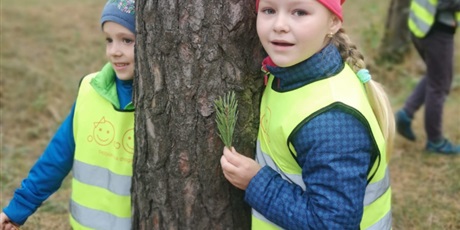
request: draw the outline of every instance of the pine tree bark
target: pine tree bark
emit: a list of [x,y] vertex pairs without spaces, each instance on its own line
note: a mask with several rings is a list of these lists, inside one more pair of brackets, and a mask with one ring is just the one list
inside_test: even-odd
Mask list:
[[392,63],[397,63],[402,61],[402,60],[409,50],[411,44],[410,39],[410,33],[407,24],[409,13],[409,8],[411,0],[391,0],[391,2],[388,10],[384,35],[380,47],[380,56],[378,61],[384,61]]
[[220,165],[223,145],[217,134],[215,118],[214,100],[230,91],[235,91],[238,101],[239,116],[235,131],[234,144],[238,151],[253,158],[259,118],[259,100],[263,84],[260,69],[262,54],[255,28],[254,0],[194,0],[172,1],[144,0],[136,2],[137,22],[136,49],[136,74],[134,82],[135,124],[136,135],[132,191],[133,229],[250,229],[250,209],[243,201],[243,191],[236,189],[224,179]]

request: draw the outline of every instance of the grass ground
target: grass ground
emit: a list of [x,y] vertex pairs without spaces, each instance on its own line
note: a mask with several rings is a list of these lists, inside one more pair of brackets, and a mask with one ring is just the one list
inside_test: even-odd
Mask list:
[[[105,61],[104,52],[104,39],[101,35],[98,21],[103,1],[85,0],[49,1],[20,0],[5,0],[1,3],[0,76],[0,206],[4,207],[31,167],[40,155],[60,123],[66,116],[75,98],[78,82],[83,75],[98,70]],[[425,135],[423,131],[423,113],[421,110],[416,117],[414,127],[420,141],[413,143],[396,136],[396,147],[390,164],[393,193],[393,217],[394,229],[460,229],[460,183],[457,178],[460,173],[460,158],[428,155],[423,152]],[[345,3],[345,27],[352,38],[370,60],[378,55],[376,51],[383,31],[388,1],[357,0]],[[404,62],[388,67],[375,67],[378,74],[375,78],[384,83],[395,110],[401,106],[424,70],[423,64],[413,51]],[[68,229],[68,199],[71,190],[68,177],[58,192],[51,196],[27,222],[22,229]],[[456,60],[454,88],[446,104],[444,132],[456,143],[460,142],[460,37],[456,36]]]

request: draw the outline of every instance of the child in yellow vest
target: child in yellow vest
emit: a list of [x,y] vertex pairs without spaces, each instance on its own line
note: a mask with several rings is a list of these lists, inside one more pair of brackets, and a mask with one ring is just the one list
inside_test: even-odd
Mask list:
[[98,72],[87,75],[81,81],[76,101],[69,114],[59,128],[42,155],[31,169],[27,178],[23,180],[21,187],[16,190],[12,199],[0,215],[0,230],[9,229],[15,229],[26,221],[48,197],[57,190],[68,173],[72,170],[72,192],[70,204],[70,223],[73,229],[131,229],[131,219],[130,191],[132,171],[132,162],[134,150],[134,107],[132,101],[132,85],[134,73],[135,15],[134,0],[109,0],[104,7],[100,20],[104,38],[106,42],[106,55],[109,62]]
[[455,74],[454,72],[455,32],[460,26],[460,1],[456,0],[441,0],[437,1],[425,0],[412,0],[409,8],[408,27],[410,31],[412,42],[426,66],[426,73],[420,79],[417,85],[406,100],[403,107],[396,114],[396,123],[398,133],[403,137],[411,141],[416,141],[416,136],[412,128],[412,122],[417,111],[423,106],[424,108],[424,123],[427,141],[425,148],[426,152],[430,153],[448,155],[460,155],[460,144],[456,144],[445,136],[443,129],[443,113],[445,101],[449,95]]
[[245,191],[245,200],[252,208],[252,229],[391,229],[391,189],[387,164],[394,134],[394,123],[392,111],[385,93],[377,83],[371,80],[361,54],[351,42],[342,28],[342,5],[345,0],[305,0],[289,1],[258,0],[256,4],[257,12],[257,32],[262,45],[269,56],[264,60],[262,69],[268,78],[266,87],[261,100],[259,132],[257,142],[256,160],[241,155],[234,149],[224,148],[221,164],[225,177],[235,186]]

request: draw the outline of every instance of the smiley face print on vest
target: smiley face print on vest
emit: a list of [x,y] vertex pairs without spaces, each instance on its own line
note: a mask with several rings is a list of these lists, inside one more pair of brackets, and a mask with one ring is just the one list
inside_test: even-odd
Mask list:
[[102,146],[104,146],[108,145],[113,142],[115,135],[115,130],[113,124],[105,119],[105,117],[103,117],[98,121],[93,123],[93,135],[88,137],[88,140],[91,142],[93,140],[98,144]]
[[124,150],[129,153],[132,154],[134,153],[134,129],[128,129],[124,134],[122,140],[122,145]]
[[[126,153],[130,154],[134,154],[134,128],[131,126],[122,128],[114,126],[118,124],[109,120],[105,117],[102,117],[101,119],[92,123],[92,130],[89,130],[89,134],[87,138],[87,142],[93,142],[98,145],[104,147],[104,151],[116,151],[121,150]],[[122,136],[119,135],[122,134]]]

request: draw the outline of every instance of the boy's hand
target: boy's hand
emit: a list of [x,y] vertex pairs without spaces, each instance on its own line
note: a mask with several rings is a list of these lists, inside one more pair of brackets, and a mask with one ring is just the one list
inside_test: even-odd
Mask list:
[[231,150],[224,146],[223,155],[221,158],[221,165],[225,178],[231,183],[238,188],[244,190],[246,189],[250,181],[257,173],[261,167],[256,161],[252,159],[240,154],[232,147],[232,150]]
[[6,214],[2,212],[1,214],[0,212],[0,230],[19,230],[19,226],[12,222]]

